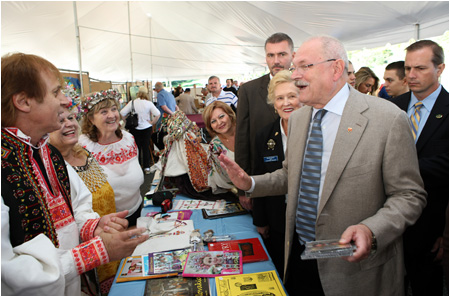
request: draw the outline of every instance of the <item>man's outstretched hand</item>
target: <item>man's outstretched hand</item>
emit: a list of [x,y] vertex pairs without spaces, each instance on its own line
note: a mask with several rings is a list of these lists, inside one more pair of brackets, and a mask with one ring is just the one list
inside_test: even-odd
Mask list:
[[252,185],[252,181],[249,175],[235,162],[222,153],[218,158],[219,158],[220,162],[222,168],[226,170],[230,179],[235,186],[240,189],[244,191],[248,191],[251,187]]

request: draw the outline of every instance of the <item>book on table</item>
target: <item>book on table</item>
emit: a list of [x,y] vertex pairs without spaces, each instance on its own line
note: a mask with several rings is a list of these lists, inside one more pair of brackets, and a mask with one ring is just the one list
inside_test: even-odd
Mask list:
[[240,203],[236,202],[238,203],[230,203],[226,204],[224,208],[218,209],[202,209],[202,213],[204,218],[207,219],[213,219],[232,216],[246,214],[249,212],[243,208]]
[[219,275],[241,274],[243,266],[242,261],[242,252],[238,250],[234,251],[205,251],[189,252],[182,275],[184,277],[213,277]]
[[217,296],[287,296],[275,270],[270,271],[226,276],[220,276],[215,278]]
[[225,251],[232,250],[242,250],[242,259],[243,263],[248,263],[262,261],[268,261],[268,256],[263,247],[259,239],[257,238],[250,238],[248,239],[242,239],[226,241],[216,242],[212,242],[208,243],[208,247],[209,251],[214,251],[221,250]]
[[188,253],[192,251],[189,247],[185,249],[181,249],[165,251],[161,252],[149,253],[148,257],[149,265],[149,274],[155,274],[170,273],[174,272],[181,273],[184,267]]
[[210,296],[210,291],[209,282],[207,278],[198,277],[192,278],[187,278],[179,276],[175,277],[155,279],[150,279],[146,281],[146,284],[144,296]]
[[149,273],[149,264],[148,255],[143,255],[141,256],[131,256],[124,259],[121,266],[119,268],[119,274],[116,281],[117,283],[130,281],[150,279],[153,278],[160,278],[172,276],[177,276],[179,272],[174,272],[157,274],[153,274]]

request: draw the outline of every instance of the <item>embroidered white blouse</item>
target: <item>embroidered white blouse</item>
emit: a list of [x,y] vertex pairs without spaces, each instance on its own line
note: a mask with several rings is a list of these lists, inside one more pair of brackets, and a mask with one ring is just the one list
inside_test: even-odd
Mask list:
[[121,140],[106,145],[91,141],[86,135],[80,135],[79,142],[84,148],[91,152],[94,157],[106,173],[108,182],[113,189],[115,194],[116,210],[118,212],[125,210],[129,210],[130,217],[139,207],[142,202],[140,191],[140,187],[144,181],[143,172],[139,164],[137,147],[134,138],[129,132],[122,130],[123,136]]

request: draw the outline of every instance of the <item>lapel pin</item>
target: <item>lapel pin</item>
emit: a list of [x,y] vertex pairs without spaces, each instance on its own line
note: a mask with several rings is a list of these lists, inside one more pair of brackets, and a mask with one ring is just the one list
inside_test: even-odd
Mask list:
[[274,140],[272,139],[270,139],[267,143],[268,147],[268,150],[274,150],[275,144],[276,144]]
[[275,135],[276,136],[280,133],[276,132]]
[[437,114],[436,117],[438,119],[442,118],[444,116],[441,114]]
[[348,132],[352,132],[352,128],[350,127],[348,127]]

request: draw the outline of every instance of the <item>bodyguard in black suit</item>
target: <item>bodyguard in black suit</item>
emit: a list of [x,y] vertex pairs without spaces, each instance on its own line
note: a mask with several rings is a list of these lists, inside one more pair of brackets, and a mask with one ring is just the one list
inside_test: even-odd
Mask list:
[[[249,174],[253,174],[253,170],[252,165],[255,159],[256,144],[256,134],[258,130],[272,122],[278,117],[271,106],[267,102],[267,90],[270,80],[275,74],[284,69],[289,69],[293,58],[294,50],[293,40],[287,35],[283,33],[275,33],[268,38],[265,43],[265,48],[266,62],[269,69],[270,73],[242,85],[239,89],[238,95],[239,99],[239,103],[236,114],[237,120],[236,124],[235,155],[236,162]],[[248,209],[251,208],[251,200],[247,198],[240,192],[240,200],[242,205]]]
[[420,109],[420,126],[416,142],[416,146],[421,176],[428,194],[427,205],[416,224],[408,228],[404,235],[405,266],[407,275],[405,285],[410,284],[414,295],[442,295],[443,283],[442,267],[440,262],[442,258],[443,248],[442,237],[445,224],[445,211],[447,207],[449,198],[449,124],[448,120],[449,102],[449,93],[439,84],[439,78],[445,67],[444,60],[444,55],[441,47],[432,41],[424,40],[410,45],[406,50],[405,68],[408,84],[411,91],[390,100],[406,112],[411,117],[414,113],[414,103],[421,101],[424,105]]

